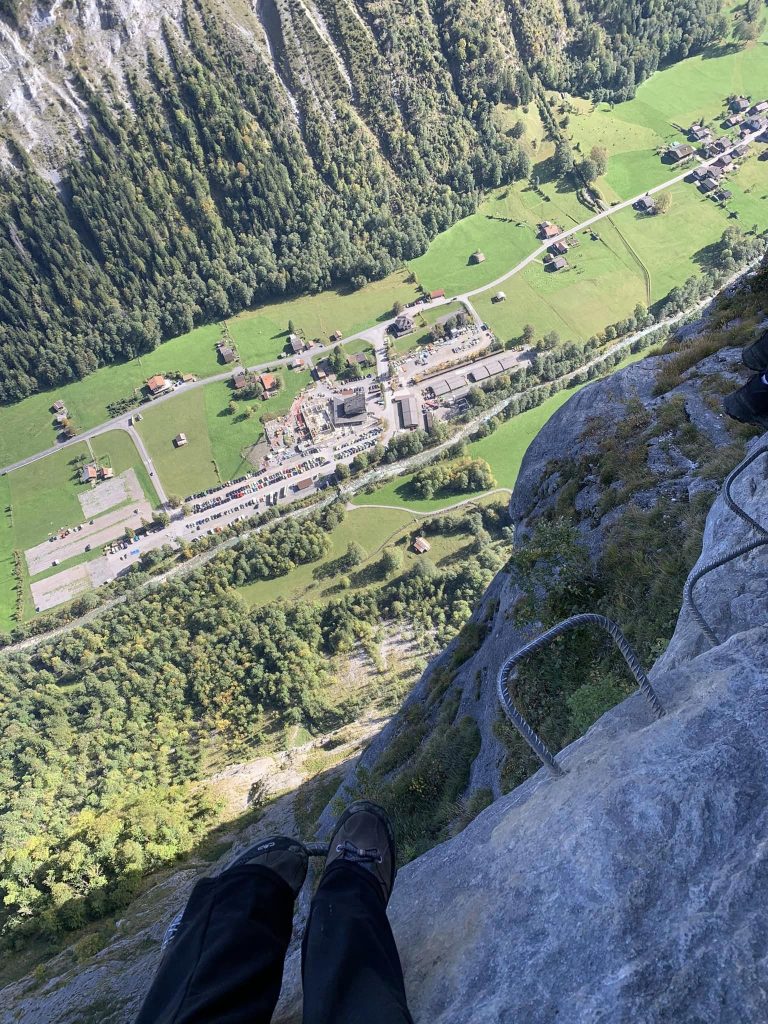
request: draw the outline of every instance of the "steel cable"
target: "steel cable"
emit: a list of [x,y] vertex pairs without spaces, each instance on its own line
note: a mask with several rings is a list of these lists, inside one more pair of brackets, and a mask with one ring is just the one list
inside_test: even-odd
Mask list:
[[617,624],[605,616],[594,613],[583,613],[569,618],[551,628],[524,646],[503,663],[497,675],[497,693],[502,708],[523,739],[543,765],[558,777],[565,773],[547,746],[515,706],[509,691],[509,682],[516,665],[523,659],[548,645],[566,632],[584,625],[597,625],[609,634],[622,655],[641,692],[650,706],[655,719],[664,716],[664,709],[645,672],[636,654]]

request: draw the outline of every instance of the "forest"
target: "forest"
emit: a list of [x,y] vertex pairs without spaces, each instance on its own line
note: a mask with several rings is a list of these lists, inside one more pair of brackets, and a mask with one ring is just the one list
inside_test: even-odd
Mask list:
[[[501,132],[492,115],[497,103],[527,104],[542,84],[601,98],[623,99],[659,65],[699,50],[725,30],[717,0],[647,5],[590,0],[554,5],[555,16],[538,0],[511,0],[508,17],[496,1],[440,0],[430,21],[415,0],[379,3],[357,0],[357,13],[344,0],[319,0],[333,45],[292,5],[285,9],[280,67],[207,0],[185,0],[180,20],[164,22],[160,40],[147,40],[143,62],[127,68],[122,79],[73,68],[71,87],[88,115],[54,173],[41,174],[36,158],[0,123],[0,146],[9,156],[0,166],[0,399],[7,402],[86,375],[100,366],[151,351],[160,341],[282,295],[316,291],[336,285],[357,289],[422,253],[433,236],[476,208],[482,190],[529,175],[530,159],[516,132]],[[28,31],[29,5],[5,0],[0,16]]]
[[499,554],[486,543],[504,529],[504,513],[488,506],[458,523],[443,515],[425,526],[429,533],[467,531],[471,553],[456,567],[438,567],[425,559],[404,574],[398,557],[382,558],[380,568],[389,576],[382,586],[338,594],[325,604],[297,600],[248,609],[234,586],[286,574],[294,565],[316,561],[326,552],[328,533],[344,519],[343,503],[335,503],[299,523],[287,520],[238,544],[189,577],[172,581],[33,651],[8,657],[0,670],[0,894],[0,940],[6,948],[19,948],[33,936],[53,937],[125,906],[147,872],[191,849],[216,820],[217,806],[194,785],[212,752],[229,764],[257,749],[267,733],[288,720],[322,732],[355,717],[355,699],[328,701],[327,692],[333,657],[349,652],[387,620],[403,622],[444,645],[463,625],[500,564]]

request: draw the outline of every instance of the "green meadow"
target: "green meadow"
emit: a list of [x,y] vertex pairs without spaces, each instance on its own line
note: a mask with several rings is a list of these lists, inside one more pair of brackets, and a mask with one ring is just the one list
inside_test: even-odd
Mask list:
[[[56,439],[50,406],[58,397],[64,401],[77,428],[83,431],[109,419],[107,405],[132,395],[153,374],[178,371],[204,378],[225,372],[228,368],[219,362],[215,343],[222,338],[222,325],[213,324],[197,328],[187,334],[164,343],[152,352],[131,361],[103,368],[81,380],[0,408],[0,466],[15,461],[55,445]],[[242,363],[254,366],[275,359],[283,351],[287,338],[289,320],[310,339],[320,337],[326,344],[332,331],[340,330],[343,336],[349,336],[388,318],[395,301],[408,302],[416,296],[416,285],[407,282],[408,271],[402,270],[357,291],[332,291],[274,302],[227,320],[228,329]]]
[[[230,413],[229,404],[235,398],[229,382],[217,382],[179,394],[169,401],[146,407],[142,420],[137,426],[167,493],[183,497],[242,475],[252,467],[243,456],[243,451],[258,442],[263,435],[263,427],[259,417],[280,415],[286,412],[297,395],[310,381],[310,372],[290,370],[285,366],[278,371],[284,386],[275,396],[267,400],[235,400],[235,411]],[[180,448],[173,447],[173,437],[184,432],[188,443]]]

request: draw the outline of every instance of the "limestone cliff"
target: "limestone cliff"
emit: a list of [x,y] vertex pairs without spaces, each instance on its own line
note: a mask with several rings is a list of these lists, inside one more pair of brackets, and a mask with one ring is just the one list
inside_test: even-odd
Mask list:
[[[768,636],[767,545],[708,576],[697,592],[702,610],[722,641],[711,647],[688,611],[681,612],[671,640],[650,674],[667,714],[655,722],[639,695],[623,700],[557,755],[567,774],[555,780],[542,769],[506,794],[501,767],[508,753],[493,689],[497,667],[538,625],[514,621],[524,590],[511,570],[499,574],[474,618],[474,625],[431,665],[401,715],[371,743],[360,765],[369,772],[400,742],[409,710],[417,706],[472,718],[479,726],[480,750],[471,767],[470,791],[490,790],[494,800],[465,829],[401,868],[391,905],[391,918],[404,962],[408,994],[417,1022],[580,1022],[733,1022],[764,1020],[767,1010],[764,882],[768,844],[768,768],[765,715],[768,692],[764,653]],[[616,517],[630,516],[632,504],[711,502],[724,455],[735,465],[745,448],[716,411],[712,381],[722,389],[741,378],[737,349],[716,347],[682,370],[679,353],[643,361],[581,391],[549,422],[526,456],[511,505],[520,547],[535,535],[535,520],[545,520],[566,503],[580,510],[576,528],[593,562],[601,560]],[[110,947],[90,958],[62,954],[39,976],[4,989],[2,1021],[17,1024],[130,1021],[157,962],[163,928],[207,865],[197,865],[158,885],[142,898]],[[708,562],[748,537],[748,528],[717,495],[707,515],[698,563]],[[763,455],[738,479],[733,496],[757,520],[765,516],[768,455]],[[609,444],[623,429],[641,451],[631,479],[611,479],[604,466]],[[297,948],[287,966],[280,1022],[300,1020]],[[429,719],[420,740],[429,742]],[[346,787],[360,784],[359,770]],[[334,814],[327,809],[320,829]]]

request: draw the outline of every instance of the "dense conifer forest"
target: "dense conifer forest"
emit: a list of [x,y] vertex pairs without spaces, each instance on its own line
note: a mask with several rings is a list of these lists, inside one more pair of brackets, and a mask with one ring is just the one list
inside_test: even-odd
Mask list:
[[[165,339],[272,297],[340,285],[357,288],[421,253],[434,235],[476,207],[480,190],[529,175],[529,157],[513,133],[500,131],[492,114],[497,103],[526,104],[534,97],[533,81],[602,98],[624,98],[660,64],[699,50],[724,30],[717,0],[647,5],[589,0],[549,5],[531,0],[432,3],[319,0],[323,31],[299,2],[281,5],[281,39],[272,41],[272,54],[204,0],[185,0],[177,19],[163,22],[160,38],[148,40],[142,57],[119,76],[72,64],[70,85],[88,119],[76,128],[54,174],[40,172],[40,153],[29,153],[11,124],[0,123],[0,398],[7,402],[87,374],[98,366],[146,352]],[[0,16],[23,37],[29,34],[30,4],[3,0]]]

